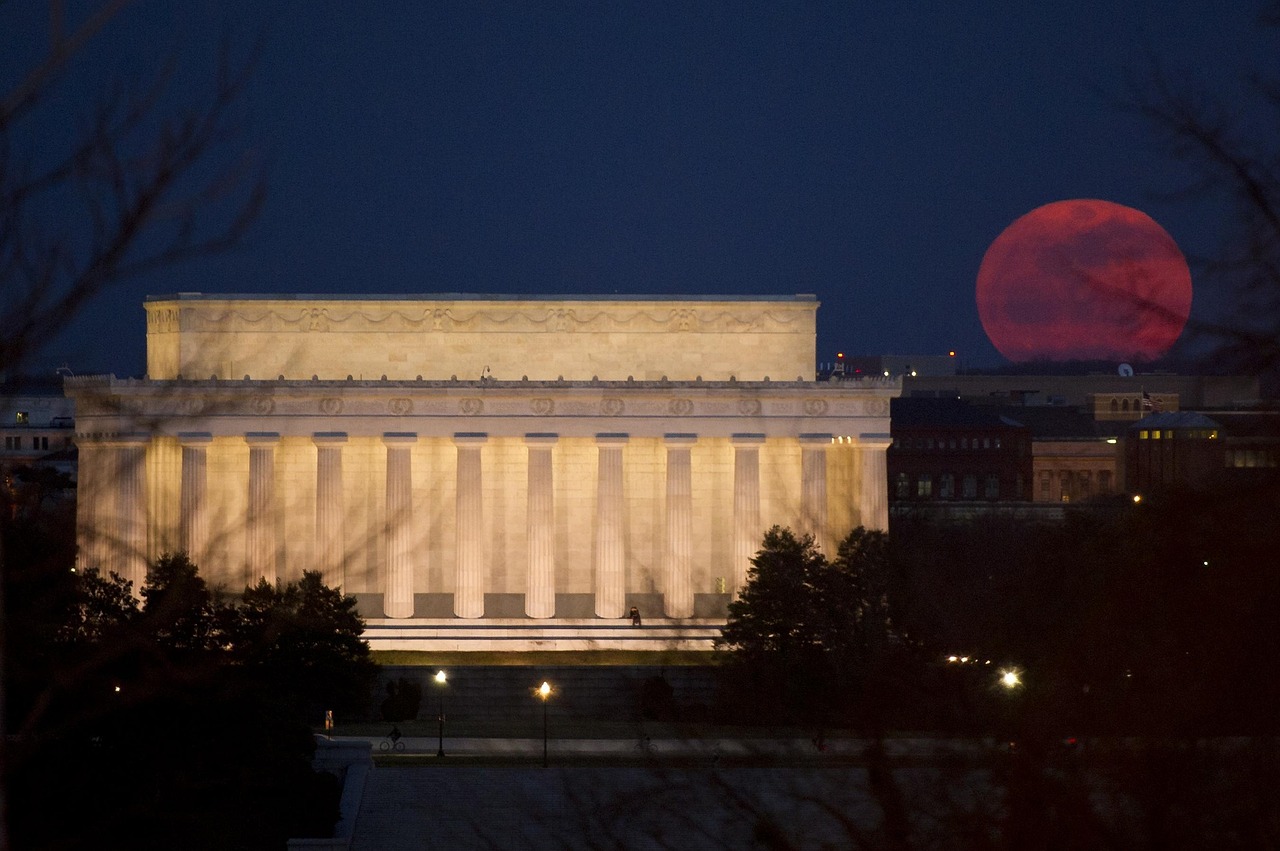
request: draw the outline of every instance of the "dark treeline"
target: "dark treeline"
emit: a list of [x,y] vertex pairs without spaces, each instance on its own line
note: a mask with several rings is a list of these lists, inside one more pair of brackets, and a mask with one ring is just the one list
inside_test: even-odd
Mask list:
[[[1274,519],[1280,488],[1271,480],[1248,487],[1214,491],[1170,490],[1142,500],[1082,506],[1057,524],[988,516],[957,524],[918,517],[895,518],[891,534],[883,539],[859,529],[829,561],[815,550],[801,552],[801,541],[766,537],[747,591],[732,608],[724,643],[737,651],[736,684],[726,702],[726,717],[958,733],[1051,732],[1056,735],[1215,735],[1276,733],[1280,695],[1280,637],[1272,622],[1280,603],[1280,524]],[[790,631],[810,629],[815,605],[844,627],[811,662],[742,635],[776,635],[782,622]],[[779,559],[794,567],[814,558],[846,576],[839,594],[810,579],[791,588],[779,586],[768,565]],[[1006,689],[998,681],[1003,671],[1016,671],[1018,685]],[[772,624],[760,618],[773,605]]]
[[353,599],[323,585],[317,573],[306,573],[300,581],[273,585],[263,582],[229,598],[213,592],[184,554],[164,556],[151,566],[139,600],[119,577],[75,572],[69,515],[55,510],[6,519],[1,525],[7,561],[5,707],[10,734],[5,742],[4,768],[9,797],[9,833],[14,847],[279,848],[289,836],[328,836],[338,815],[339,786],[335,776],[312,771],[313,726],[329,708],[344,716],[366,711],[374,673]]

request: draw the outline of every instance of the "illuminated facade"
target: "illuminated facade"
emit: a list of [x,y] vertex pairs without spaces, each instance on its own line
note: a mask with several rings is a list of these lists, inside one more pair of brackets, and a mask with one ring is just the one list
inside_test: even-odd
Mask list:
[[[887,527],[886,450],[889,444],[889,402],[901,388],[891,379],[815,382],[816,301],[810,296],[587,299],[462,296],[329,298],[182,294],[147,301],[148,378],[80,377],[65,383],[74,401],[80,458],[80,563],[115,571],[141,585],[146,561],[173,549],[188,551],[211,583],[234,591],[260,577],[291,579],[312,568],[359,599],[374,647],[427,649],[652,648],[707,646],[766,528],[776,523],[811,532],[827,550],[852,526]],[[643,628],[623,617],[633,605],[645,615]]]

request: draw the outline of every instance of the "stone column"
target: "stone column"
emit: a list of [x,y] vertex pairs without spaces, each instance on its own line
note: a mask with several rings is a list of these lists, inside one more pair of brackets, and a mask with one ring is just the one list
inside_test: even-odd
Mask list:
[[733,573],[730,579],[730,591],[736,598],[747,581],[747,573],[752,559],[760,547],[764,530],[760,528],[760,499],[759,448],[765,441],[764,434],[733,434],[731,441],[734,448],[733,557]]
[[279,433],[251,432],[244,435],[250,451],[248,513],[246,519],[246,548],[247,582],[255,585],[260,577],[274,584],[276,577],[276,559],[278,544],[277,510],[275,500],[275,448],[280,439]]
[[147,566],[147,525],[145,491],[145,466],[146,450],[150,439],[147,434],[120,434],[113,439],[114,477],[117,482],[115,520],[112,537],[114,556],[110,561],[111,569],[133,584],[134,595],[139,596],[146,578]]
[[103,462],[110,457],[110,450],[101,443],[86,436],[76,435],[76,441],[78,458],[77,467],[76,536],[77,549],[76,560],[77,569],[81,571],[94,567],[104,574],[106,570],[101,545],[104,518],[102,509],[107,503],[107,495],[102,489],[109,478],[100,474]]
[[622,618],[625,613],[625,583],[623,450],[629,438],[626,434],[605,433],[597,435],[598,458],[595,545],[595,614],[602,618]]
[[415,554],[412,549],[411,536],[414,518],[412,495],[411,449],[418,436],[412,433],[385,433],[382,438],[386,448],[385,543],[386,561],[384,596],[384,612],[388,618],[409,618],[414,614],[413,583]]
[[339,432],[322,432],[312,435],[317,451],[316,517],[315,530],[315,566],[322,573],[325,583],[331,587],[341,587],[345,582],[345,560],[347,549],[345,530],[345,496],[342,459],[343,447],[348,439],[347,434]]
[[664,596],[665,615],[670,618],[687,618],[693,616],[692,561],[693,539],[691,449],[698,437],[692,434],[668,434],[664,436],[667,449],[666,468],[666,546]]
[[454,601],[454,615],[463,618],[479,618],[484,616],[484,591],[485,583],[482,473],[482,447],[489,437],[483,433],[458,433],[453,437],[457,450],[456,494],[456,554],[457,562]]
[[801,447],[801,531],[813,536],[815,543],[829,556],[834,554],[827,552],[828,509],[827,502],[827,452],[832,440],[831,434],[800,434],[799,439]]
[[179,532],[180,546],[198,567],[204,566],[208,542],[207,479],[207,449],[213,440],[210,433],[179,433],[178,438],[181,448],[181,470]]
[[555,615],[555,566],[554,490],[552,449],[559,437],[554,434],[532,433],[525,436],[528,453],[527,486],[527,521],[526,526],[528,554],[525,605],[526,614],[532,618],[549,618]]
[[858,451],[860,456],[859,509],[860,524],[869,530],[887,530],[889,524],[888,505],[887,450],[892,443],[891,435],[883,433],[865,433],[858,436]]

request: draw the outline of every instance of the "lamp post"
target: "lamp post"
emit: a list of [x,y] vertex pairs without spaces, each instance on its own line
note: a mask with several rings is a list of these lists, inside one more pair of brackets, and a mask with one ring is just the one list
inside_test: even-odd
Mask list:
[[434,678],[439,688],[438,740],[438,748],[437,757],[444,757],[445,753],[443,747],[443,730],[445,718],[444,711],[444,693],[447,682],[447,678],[446,674],[443,670],[439,670]]
[[552,688],[548,682],[544,681],[536,692],[543,702],[544,740],[543,768],[547,768],[549,764],[548,757],[548,728],[547,701],[552,692]]

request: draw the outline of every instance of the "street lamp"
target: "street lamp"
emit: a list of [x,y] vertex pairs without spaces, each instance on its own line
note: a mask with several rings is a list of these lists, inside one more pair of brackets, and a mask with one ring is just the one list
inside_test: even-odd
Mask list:
[[444,757],[445,753],[443,747],[443,730],[445,718],[444,709],[444,693],[447,682],[447,678],[446,674],[443,670],[439,670],[434,678],[439,688],[438,740],[438,748],[437,757]]
[[548,699],[552,692],[552,688],[548,682],[544,681],[536,691],[537,695],[541,698],[543,703],[544,741],[543,768],[548,767],[548,727],[547,704]]

